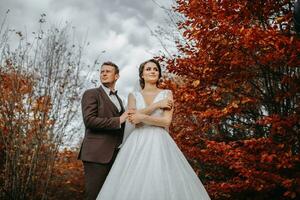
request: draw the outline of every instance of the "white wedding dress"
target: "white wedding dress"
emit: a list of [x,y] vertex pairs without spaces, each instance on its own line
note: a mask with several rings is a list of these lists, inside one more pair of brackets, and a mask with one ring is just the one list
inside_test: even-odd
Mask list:
[[[204,187],[199,179],[176,144],[165,129],[161,127],[148,125],[144,125],[133,130],[120,150],[108,176],[96,200],[205,200],[210,199]],[[140,92],[134,92],[133,94],[136,100],[136,109],[143,109],[146,105],[143,97]],[[169,90],[163,90],[153,100],[154,102],[165,99]],[[157,110],[151,114],[157,116],[162,115],[162,110]]]

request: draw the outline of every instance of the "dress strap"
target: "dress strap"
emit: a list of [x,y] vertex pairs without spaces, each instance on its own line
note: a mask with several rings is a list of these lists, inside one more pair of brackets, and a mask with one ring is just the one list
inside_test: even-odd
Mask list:
[[171,95],[172,91],[168,89],[164,89],[163,93],[162,91],[163,95],[162,93],[163,98],[167,98],[169,95],[170,93]]

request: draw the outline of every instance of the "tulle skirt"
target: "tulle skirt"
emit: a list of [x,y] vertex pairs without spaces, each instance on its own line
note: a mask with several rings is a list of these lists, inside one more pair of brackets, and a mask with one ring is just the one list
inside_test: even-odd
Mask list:
[[205,200],[210,199],[204,187],[184,156],[166,130],[160,127],[150,126],[136,128],[130,135],[121,149],[103,186],[96,200]]

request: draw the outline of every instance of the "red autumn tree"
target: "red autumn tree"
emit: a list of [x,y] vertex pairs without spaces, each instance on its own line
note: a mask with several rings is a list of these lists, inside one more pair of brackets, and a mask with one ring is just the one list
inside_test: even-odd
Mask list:
[[10,61],[7,61],[8,69],[4,71],[0,69],[0,88],[2,92],[0,96],[0,137],[0,153],[1,157],[0,162],[0,172],[1,176],[0,181],[1,186],[0,193],[1,199],[40,199],[44,198],[51,199],[83,199],[84,190],[83,183],[83,174],[81,162],[77,160],[77,151],[64,150],[57,153],[57,144],[49,136],[49,129],[53,123],[48,117],[48,113],[51,106],[49,97],[32,95],[34,89],[32,77],[24,74],[13,69]]
[[[41,14],[40,29],[36,32],[32,32],[33,36],[31,40],[27,40],[22,32],[7,28],[4,20],[0,28],[0,137],[0,199],[61,199],[66,198],[83,199],[83,187],[81,163],[76,160],[75,152],[62,151],[63,147],[69,139],[74,138],[78,128],[74,121],[78,115],[79,95],[83,86],[82,69],[86,66],[81,61],[84,46],[72,42],[69,32],[71,27],[67,25],[63,28],[51,28],[46,31],[42,30],[43,23],[45,23],[45,14]],[[15,40],[15,35],[19,38],[18,45],[15,50],[10,42]]]
[[77,159],[78,154],[78,150],[68,150],[66,149],[58,153],[54,168],[53,179],[50,186],[48,199],[52,200],[63,199],[68,199],[81,200],[85,198],[84,187],[83,167],[81,161]]
[[168,70],[180,78],[166,82],[173,89],[176,105],[172,132],[178,144],[188,157],[204,183],[213,199],[292,199],[300,196],[300,161],[299,157],[300,145],[300,41],[293,30],[292,13],[294,1],[286,0],[274,0],[266,1],[256,0],[210,1],[196,0],[178,0],[174,9],[184,18],[178,24],[178,28],[185,40],[176,41],[179,54],[173,58],[164,58],[168,65]]
[[51,108],[50,99],[48,96],[33,96],[33,82],[32,77],[21,73],[13,69],[11,61],[7,60],[6,64],[7,70],[0,69],[0,88],[1,92],[0,99],[0,144],[1,160],[0,171],[1,175],[0,182],[1,183],[0,196],[3,199],[40,199],[45,195],[51,176],[54,161],[53,152],[55,149],[55,145],[50,138],[48,134],[51,127],[52,123],[47,114]]

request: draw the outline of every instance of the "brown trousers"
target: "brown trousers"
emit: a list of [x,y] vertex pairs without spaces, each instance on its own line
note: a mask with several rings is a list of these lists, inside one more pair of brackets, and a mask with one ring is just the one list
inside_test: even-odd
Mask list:
[[85,187],[87,200],[94,200],[97,198],[98,194],[99,193],[112,166],[118,153],[119,149],[116,149],[113,156],[112,160],[109,163],[105,164],[90,162],[83,161],[84,170],[85,182]]

